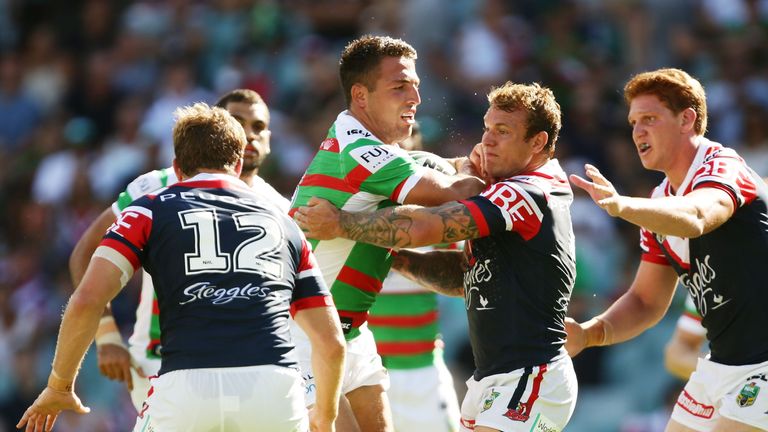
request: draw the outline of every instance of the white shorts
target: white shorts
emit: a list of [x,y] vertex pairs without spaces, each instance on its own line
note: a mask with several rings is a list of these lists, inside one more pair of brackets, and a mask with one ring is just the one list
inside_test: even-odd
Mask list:
[[550,432],[561,431],[567,424],[575,408],[578,389],[577,380],[570,357],[566,355],[551,363],[530,368],[519,369],[503,374],[492,375],[477,381],[472,377],[467,381],[468,391],[461,407],[461,431],[471,431],[476,426],[484,426],[507,432],[533,431]]
[[454,432],[458,430],[460,415],[458,402],[451,374],[441,358],[437,358],[435,364],[427,367],[412,369],[389,369],[390,387],[387,392],[392,411],[395,430],[399,432],[420,432],[424,431],[439,432]]
[[291,432],[308,430],[308,416],[303,397],[303,381],[298,370],[271,365],[243,367],[175,370],[152,379],[152,388],[134,428],[134,432],[214,432],[237,431]]
[[[378,355],[372,332],[368,328],[366,323],[360,328],[360,335],[352,340],[346,342],[346,361],[342,379],[342,393],[346,394],[358,388],[366,386],[381,385],[385,391],[389,388],[389,381],[387,370],[383,367],[380,356]],[[307,407],[314,405],[316,400],[316,386],[311,364],[311,345],[307,336],[294,321],[290,321],[292,337],[296,346],[299,364],[304,379],[306,392],[305,397]]]
[[133,389],[130,393],[130,397],[137,412],[141,411],[143,404],[146,399],[151,386],[149,377],[155,376],[159,371],[161,364],[160,359],[154,359],[145,357],[141,359],[136,359],[136,357],[132,355],[133,362],[140,367],[145,375],[145,377],[141,377],[132,367],[131,372],[133,384]]
[[697,431],[710,431],[721,416],[764,430],[768,430],[768,362],[753,365],[731,366],[720,364],[703,358],[698,361],[697,367],[678,398],[671,417],[674,421]]

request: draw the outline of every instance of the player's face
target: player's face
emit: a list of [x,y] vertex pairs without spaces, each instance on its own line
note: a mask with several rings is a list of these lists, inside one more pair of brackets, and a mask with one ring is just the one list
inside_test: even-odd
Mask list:
[[484,132],[481,140],[486,174],[492,177],[502,179],[527,171],[537,153],[534,147],[534,138],[525,140],[526,133],[527,113],[522,110],[508,112],[491,106],[484,117]]
[[245,171],[252,171],[259,168],[264,160],[270,152],[270,140],[271,132],[269,129],[269,115],[268,110],[265,104],[261,103],[252,104],[247,102],[228,102],[225,108],[243,127],[247,140],[246,148],[245,146],[243,169]]
[[416,107],[421,103],[418,89],[419,79],[416,73],[414,60],[404,57],[384,57],[379,66],[378,77],[373,91],[367,92],[367,102],[365,110],[371,132],[385,143],[390,144],[403,141],[410,136],[415,120]]
[[680,139],[682,132],[682,113],[676,115],[654,95],[640,95],[631,100],[629,109],[628,120],[632,128],[632,137],[643,166],[647,169],[665,172],[672,167],[677,153],[676,144]]

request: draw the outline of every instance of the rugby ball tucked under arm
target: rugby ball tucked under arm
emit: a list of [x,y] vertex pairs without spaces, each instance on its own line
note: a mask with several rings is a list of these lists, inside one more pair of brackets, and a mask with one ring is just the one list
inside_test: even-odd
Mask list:
[[433,153],[419,150],[414,150],[407,153],[421,165],[428,168],[436,170],[448,175],[455,175],[457,172],[454,166],[444,158]]

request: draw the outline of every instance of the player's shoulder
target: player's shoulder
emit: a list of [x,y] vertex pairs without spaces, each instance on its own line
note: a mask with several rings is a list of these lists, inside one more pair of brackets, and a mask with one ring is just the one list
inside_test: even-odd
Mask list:
[[141,175],[128,184],[125,192],[130,196],[135,199],[146,194],[167,186],[174,184],[178,181],[174,172],[173,168],[170,167],[148,172]]

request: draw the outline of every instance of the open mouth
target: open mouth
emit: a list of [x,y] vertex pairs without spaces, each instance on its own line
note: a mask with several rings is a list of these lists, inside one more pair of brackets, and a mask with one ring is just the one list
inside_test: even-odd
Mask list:
[[645,153],[651,148],[649,144],[647,143],[639,143],[637,147],[640,154],[644,154]]
[[411,124],[415,124],[415,111],[409,112],[402,113],[401,117],[406,123]]

